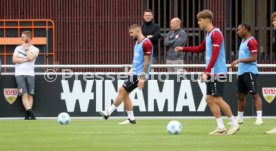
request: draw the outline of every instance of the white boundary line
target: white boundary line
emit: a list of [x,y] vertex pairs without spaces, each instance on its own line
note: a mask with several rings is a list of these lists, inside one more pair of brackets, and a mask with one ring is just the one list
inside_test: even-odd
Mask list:
[[[74,73],[62,72],[51,73],[43,72],[36,72],[35,75],[85,75],[83,74],[88,75],[126,75],[129,73],[127,72],[72,72]],[[194,75],[194,74],[198,75],[204,73],[202,72],[154,72],[150,74],[153,75],[158,75],[162,74],[167,75]],[[259,72],[259,75],[263,75],[276,74],[276,72]],[[15,75],[15,73],[14,72],[11,72],[7,73],[2,73],[2,75]],[[235,75],[236,77],[237,72],[228,72],[227,75]]]
[[74,132],[70,132],[70,133],[77,134],[144,134],[144,132],[140,132],[126,131],[121,132],[123,131],[116,132],[108,131],[101,131],[103,132],[97,131],[96,132],[90,131],[78,131],[80,132],[75,131]]
[[[57,64],[55,65],[35,65],[35,68],[128,68],[132,67],[132,64],[75,64],[71,65],[67,64]],[[158,68],[175,67],[192,68],[196,67],[203,68],[207,66],[204,64],[152,64],[151,67],[154,68]],[[267,68],[274,68],[275,66],[275,64],[257,64],[258,67]],[[14,64],[11,64],[7,65],[2,65],[3,68],[15,68],[15,66]],[[230,67],[231,67],[231,64],[228,64],[225,66]]]
[[[214,119],[214,117],[212,116],[179,116],[181,117],[175,116],[171,116],[173,117],[167,116],[151,116],[145,117],[137,116],[136,119],[149,120],[173,119]],[[76,120],[103,120],[103,118],[101,117],[71,117],[71,119]],[[24,117],[2,117],[4,118],[0,118],[0,122],[2,120],[24,120]],[[56,117],[37,117],[38,120],[55,120],[58,118]],[[276,119],[276,116],[263,116],[263,119]],[[123,116],[121,117],[110,117],[111,120],[118,119],[124,119],[127,117]],[[243,118],[248,119],[254,119],[257,117],[253,116],[246,116]],[[225,117],[221,117],[226,119],[227,117],[223,116]]]

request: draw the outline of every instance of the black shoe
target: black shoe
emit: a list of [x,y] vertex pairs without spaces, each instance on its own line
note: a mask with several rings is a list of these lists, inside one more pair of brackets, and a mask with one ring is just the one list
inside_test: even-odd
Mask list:
[[30,112],[26,111],[24,120],[29,120],[29,113]]
[[136,122],[137,121],[133,120],[128,119],[131,124],[136,124]]
[[30,113],[29,120],[36,120],[36,118],[34,114],[32,113]]
[[102,117],[103,115],[103,117],[106,121],[109,117],[109,115],[107,111],[100,111],[99,113]]

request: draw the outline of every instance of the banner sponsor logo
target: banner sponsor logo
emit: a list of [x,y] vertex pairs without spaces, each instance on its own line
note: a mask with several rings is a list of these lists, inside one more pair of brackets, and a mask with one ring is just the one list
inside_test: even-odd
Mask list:
[[275,98],[276,94],[276,87],[263,87],[262,89],[262,93],[265,100],[269,103],[273,102]]
[[[176,89],[175,86],[176,82],[173,80],[165,80],[161,83],[156,80],[147,80],[147,87],[145,91],[139,90],[141,89],[136,89],[129,94],[129,96],[132,101],[134,106],[138,107],[140,112],[183,112],[183,107],[188,108],[189,112],[205,112],[207,105],[205,100],[206,88],[205,83],[198,82],[199,87],[203,95],[198,106],[196,105],[192,88],[190,80],[182,80],[178,85],[180,84],[180,87]],[[63,92],[61,92],[61,100],[65,100],[66,107],[68,112],[75,112],[76,102],[78,102],[80,107],[80,112],[88,112],[88,110],[96,110],[96,112],[107,109],[112,104],[115,99],[117,95],[117,91],[124,81],[120,80],[116,81],[117,88],[115,88],[113,80],[87,80],[85,83],[80,80],[74,80],[73,85],[69,85],[69,80],[61,80],[61,83]],[[117,108],[117,112],[123,112],[125,111],[123,103]],[[95,109],[89,109],[89,104],[91,101],[95,101]],[[94,90],[93,87],[97,87]]]
[[16,100],[18,96],[18,89],[16,88],[4,88],[3,92],[4,90],[4,96],[6,100],[9,104],[13,104]]

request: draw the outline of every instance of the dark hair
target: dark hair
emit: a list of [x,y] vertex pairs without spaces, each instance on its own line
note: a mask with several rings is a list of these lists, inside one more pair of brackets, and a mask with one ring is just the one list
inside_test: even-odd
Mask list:
[[251,26],[245,23],[241,23],[240,26],[241,26],[247,30],[249,33],[251,30]]
[[212,21],[214,16],[212,11],[208,10],[204,10],[200,11],[197,15],[197,19],[201,19],[199,18],[206,19],[210,19]]
[[148,12],[150,12],[152,15],[153,13],[151,9],[147,9],[143,11],[145,12],[143,13]]

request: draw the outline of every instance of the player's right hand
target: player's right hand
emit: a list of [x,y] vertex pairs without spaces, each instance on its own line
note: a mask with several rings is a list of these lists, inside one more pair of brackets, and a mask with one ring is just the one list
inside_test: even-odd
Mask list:
[[147,38],[152,38],[154,36],[152,35],[148,35]]
[[143,89],[144,87],[145,80],[143,79],[139,79],[137,86],[138,86],[138,89]]
[[182,51],[183,51],[183,47],[179,46],[178,46],[176,47],[175,48],[175,52]]
[[235,60],[231,63],[231,67],[233,68],[237,67],[236,66],[239,62],[238,58],[237,60]]
[[208,76],[206,73],[203,73],[201,77],[200,78],[200,82],[202,83],[206,81]]

